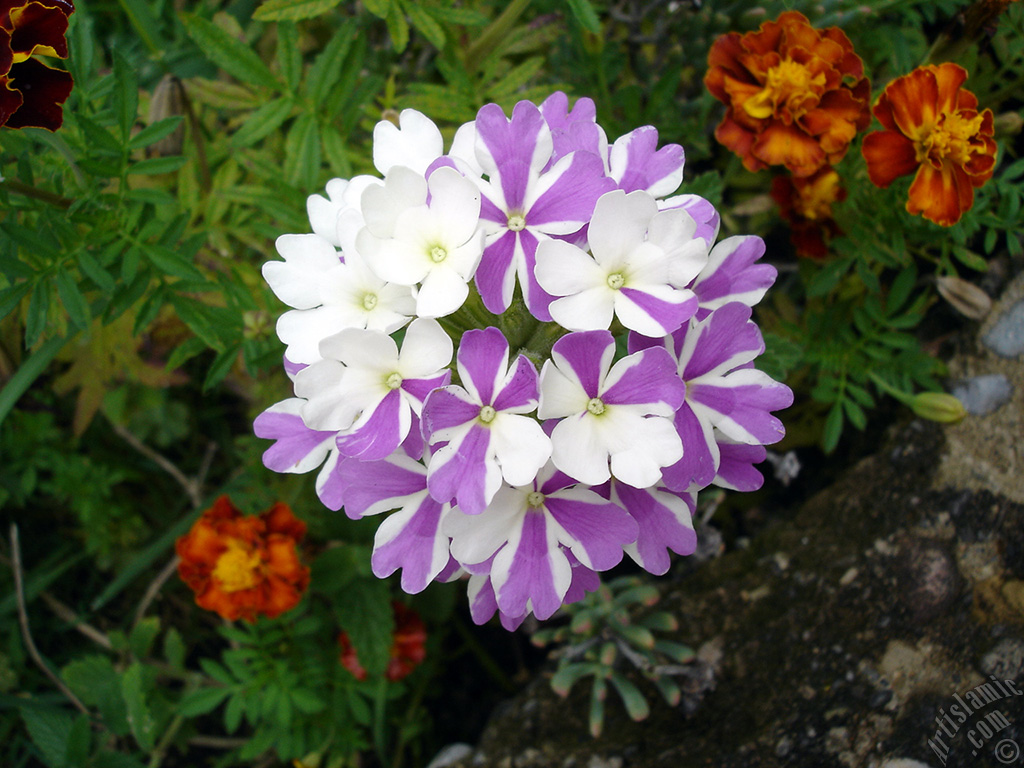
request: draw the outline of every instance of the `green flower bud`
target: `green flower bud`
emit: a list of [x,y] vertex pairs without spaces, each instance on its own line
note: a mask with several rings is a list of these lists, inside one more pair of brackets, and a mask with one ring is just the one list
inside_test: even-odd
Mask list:
[[966,411],[963,405],[957,398],[950,394],[935,392],[924,392],[916,395],[911,399],[910,405],[915,414],[923,418],[942,423],[956,423],[962,420],[966,415]]

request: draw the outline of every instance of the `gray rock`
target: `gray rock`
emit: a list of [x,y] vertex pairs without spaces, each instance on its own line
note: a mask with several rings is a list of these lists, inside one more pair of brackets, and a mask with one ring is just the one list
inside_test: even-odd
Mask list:
[[1006,638],[1001,641],[981,658],[980,667],[985,674],[994,675],[1000,679],[1017,679],[1024,670],[1024,641],[1014,638]]
[[986,415],[996,410],[1010,399],[1013,389],[1008,379],[1002,373],[977,376],[962,382],[955,386],[951,393],[961,401],[968,413],[975,415]]
[[995,325],[983,336],[982,341],[987,347],[1003,357],[1015,357],[1024,353],[1024,298],[1017,302],[999,318]]
[[469,744],[463,743],[453,743],[442,748],[428,765],[427,768],[442,768],[453,764],[467,757],[473,752],[473,748]]

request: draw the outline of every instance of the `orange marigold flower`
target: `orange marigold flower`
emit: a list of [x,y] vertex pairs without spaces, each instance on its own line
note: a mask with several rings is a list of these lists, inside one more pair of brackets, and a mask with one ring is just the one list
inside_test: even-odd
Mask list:
[[32,57],[36,55],[67,58],[68,52],[65,36],[68,25],[68,16],[75,11],[72,0],[0,0],[0,125],[15,128],[32,126],[55,130],[63,123],[62,105],[69,95],[73,84],[69,72],[48,67]]
[[227,496],[221,496],[196,522],[188,533],[177,540],[176,550],[180,560],[178,570],[181,577],[196,594],[196,603],[202,608],[213,611],[230,620],[243,619],[253,623],[259,614],[272,618],[296,606],[309,582],[309,569],[300,562],[296,548],[306,531],[305,523],[295,517],[287,505],[278,502],[260,515],[243,516]]
[[828,254],[827,241],[842,232],[832,217],[832,204],[846,199],[846,190],[841,187],[839,174],[833,169],[827,167],[808,177],[775,177],[772,182],[771,195],[780,208],[780,215],[790,224],[791,238],[798,255],[815,259],[825,259]]
[[997,150],[993,135],[993,113],[987,109],[979,114],[977,98],[962,86],[968,76],[966,70],[953,63],[922,66],[889,83],[872,110],[885,129],[867,134],[862,149],[871,182],[885,189],[898,177],[915,173],[905,208],[943,226],[954,225],[973,204],[975,187],[980,187],[993,175]]
[[[425,626],[419,616],[404,604],[393,602],[392,607],[395,620],[395,628],[388,666],[384,675],[389,681],[396,682],[406,677],[425,659],[427,634]],[[342,631],[337,639],[341,648],[341,664],[359,680],[366,680],[367,672],[360,664],[357,653],[347,633]]]
[[791,11],[781,14],[777,21],[764,22],[758,31],[745,34],[729,33],[716,39],[708,56],[709,69],[703,80],[711,93],[728,107],[725,117],[714,133],[718,141],[741,157],[746,168],[756,172],[770,165],[783,165],[797,176],[809,176],[824,166],[836,164],[845,154],[854,136],[869,125],[870,83],[864,75],[862,60],[856,55],[847,36],[837,27],[816,31],[800,12]]

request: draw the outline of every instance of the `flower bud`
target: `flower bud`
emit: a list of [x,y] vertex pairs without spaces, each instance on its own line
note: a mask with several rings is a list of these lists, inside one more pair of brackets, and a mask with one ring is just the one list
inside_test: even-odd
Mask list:
[[923,418],[942,423],[956,423],[962,420],[966,415],[966,411],[962,403],[954,396],[946,393],[932,392],[925,392],[916,394],[910,401],[911,407],[915,414]]

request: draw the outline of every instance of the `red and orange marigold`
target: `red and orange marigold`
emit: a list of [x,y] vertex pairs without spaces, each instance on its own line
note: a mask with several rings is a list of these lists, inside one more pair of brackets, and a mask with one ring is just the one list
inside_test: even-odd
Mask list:
[[885,129],[865,136],[862,149],[871,182],[885,189],[898,177],[915,173],[905,208],[943,226],[954,225],[973,204],[975,187],[980,187],[993,175],[997,150],[993,135],[993,113],[987,109],[979,113],[977,98],[962,86],[968,76],[966,70],[953,63],[922,66],[890,83],[872,110]]
[[[385,676],[389,681],[396,682],[408,676],[426,657],[426,645],[427,633],[424,623],[414,611],[401,603],[393,601],[392,606],[395,622],[395,626],[389,661]],[[337,637],[341,650],[341,664],[359,680],[365,680],[368,674],[359,662],[357,653],[347,633],[343,632]]]
[[800,12],[791,11],[761,25],[759,31],[745,34],[729,33],[716,39],[709,54],[709,68],[704,81],[710,92],[727,106],[725,117],[714,133],[718,141],[741,157],[747,170],[758,171],[770,165],[783,165],[797,176],[808,176],[827,165],[834,165],[844,156],[856,133],[869,125],[870,84],[847,36],[837,26],[817,31]]
[[72,77],[68,72],[46,66],[33,57],[37,55],[66,58],[68,51],[65,35],[68,27],[68,17],[75,10],[72,0],[0,0],[0,125],[15,128],[31,126],[55,130],[61,126],[63,117],[62,105],[72,90]]
[[846,191],[841,187],[839,174],[827,166],[808,178],[779,176],[772,180],[771,195],[780,208],[780,216],[790,224],[792,242],[799,256],[816,259],[824,259],[828,254],[828,240],[842,232],[833,218],[832,204],[846,199]]
[[221,496],[197,521],[186,535],[177,540],[176,550],[180,560],[178,568],[180,576],[196,594],[196,603],[202,608],[213,611],[230,620],[243,619],[253,623],[260,614],[272,618],[296,606],[309,582],[309,569],[300,562],[296,548],[306,531],[306,525],[294,516],[287,505],[278,502],[260,515],[244,516],[226,496]]

